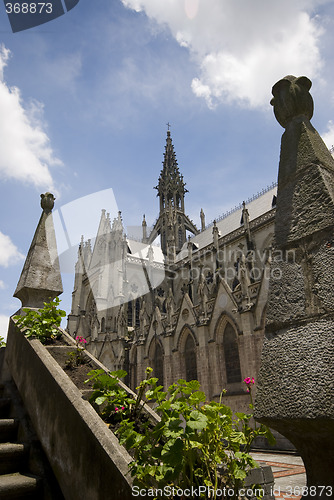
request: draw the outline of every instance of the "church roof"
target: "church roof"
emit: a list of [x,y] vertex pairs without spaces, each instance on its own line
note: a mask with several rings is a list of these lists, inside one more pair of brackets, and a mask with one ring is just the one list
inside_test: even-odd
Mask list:
[[[245,203],[245,206],[249,214],[249,220],[251,221],[259,217],[269,211],[273,208],[273,197],[277,195],[277,187],[276,185],[257,196],[252,198]],[[236,209],[216,221],[220,237],[225,236],[237,229],[241,227],[242,205]],[[212,233],[213,223],[207,226],[205,230],[191,238],[190,241],[199,249],[201,249],[213,242],[213,238]],[[181,251],[177,256],[176,261],[180,261],[188,255],[187,242],[183,247]]]
[[153,252],[153,262],[164,263],[164,256],[162,252],[161,247],[156,245],[151,245],[130,239],[127,238],[127,244],[131,254],[133,256],[141,259],[148,260],[148,253],[150,246]]

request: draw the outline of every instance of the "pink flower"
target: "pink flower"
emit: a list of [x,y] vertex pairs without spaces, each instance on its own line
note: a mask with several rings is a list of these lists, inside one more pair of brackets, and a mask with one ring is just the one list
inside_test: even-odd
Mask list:
[[122,405],[121,410],[124,410],[126,408],[123,406]]
[[86,339],[81,336],[77,336],[76,339],[76,340],[78,343],[82,343],[86,344],[87,343]]
[[250,386],[251,384],[255,384],[255,382],[254,377],[250,378],[251,377],[246,377],[244,380],[244,381],[246,384],[246,385]]
[[118,407],[115,407],[115,412],[118,412],[119,411]]

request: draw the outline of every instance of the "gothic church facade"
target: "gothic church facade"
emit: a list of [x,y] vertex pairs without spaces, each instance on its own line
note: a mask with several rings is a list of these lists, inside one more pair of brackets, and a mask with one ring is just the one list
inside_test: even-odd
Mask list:
[[[94,244],[89,240],[80,242],[76,267],[71,313],[68,319],[68,331],[73,336],[81,335],[87,339],[88,349],[111,370],[123,368],[128,372],[128,384],[134,389],[144,377],[146,367],[150,365],[165,388],[180,378],[188,380],[198,379],[208,398],[218,400],[223,389],[227,390],[224,399],[234,410],[248,410],[249,399],[243,379],[248,376],[256,378],[259,368],[264,331],[269,276],[271,259],[280,257],[273,256],[271,247],[274,231],[276,185],[271,186],[210,225],[206,226],[204,211],[200,210],[201,228],[197,228],[185,213],[185,195],[187,191],[178,166],[170,132],[168,130],[162,169],[156,188],[159,200],[159,215],[149,234],[145,218],[142,222],[142,237],[140,242],[126,237],[120,211],[114,220],[103,210]],[[158,237],[161,245],[154,244]]]

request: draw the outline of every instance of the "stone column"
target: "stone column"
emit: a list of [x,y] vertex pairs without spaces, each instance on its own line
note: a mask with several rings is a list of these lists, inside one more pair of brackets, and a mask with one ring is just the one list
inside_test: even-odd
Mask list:
[[272,103],[276,118],[285,129],[282,137],[278,181],[278,188],[274,251],[271,267],[265,337],[255,405],[255,418],[284,434],[297,448],[305,464],[309,491],[305,499],[330,498],[334,492],[334,264],[334,160],[317,132],[310,123],[313,112],[313,101],[309,91],[312,83],[305,77],[287,76],[274,85]]
[[55,197],[50,193],[41,194],[41,206],[43,211],[30,247],[21,275],[14,294],[14,296],[22,301],[22,307],[39,308],[43,308],[43,302],[48,302],[52,300],[63,292],[54,227],[52,213]]

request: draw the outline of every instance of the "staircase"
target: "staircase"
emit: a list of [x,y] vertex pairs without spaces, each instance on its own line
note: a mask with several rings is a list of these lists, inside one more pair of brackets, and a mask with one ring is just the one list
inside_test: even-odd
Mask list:
[[19,500],[23,499],[44,500],[65,500],[55,479],[53,473],[39,442],[15,385],[11,379],[7,378],[0,383],[0,500]]
[[12,398],[5,395],[5,387],[3,384],[0,388],[0,497],[2,500],[17,499],[42,499],[41,493],[41,478],[30,474],[28,465],[29,457],[29,444],[18,442],[20,420],[17,418],[9,418],[13,412],[14,408]]

